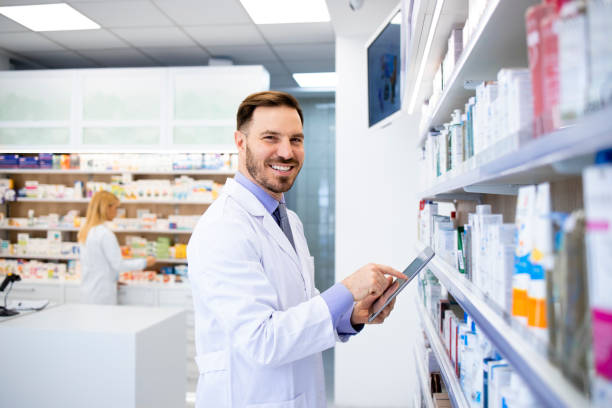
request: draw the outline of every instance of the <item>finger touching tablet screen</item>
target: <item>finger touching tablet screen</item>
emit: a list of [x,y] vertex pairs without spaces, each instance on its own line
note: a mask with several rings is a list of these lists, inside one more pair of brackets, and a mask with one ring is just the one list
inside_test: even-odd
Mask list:
[[425,247],[412,262],[402,273],[406,275],[406,279],[396,279],[393,284],[389,286],[385,292],[380,296],[374,304],[373,307],[374,312],[369,317],[368,322],[372,322],[380,313],[408,284],[418,273],[434,256],[434,251],[429,247]]

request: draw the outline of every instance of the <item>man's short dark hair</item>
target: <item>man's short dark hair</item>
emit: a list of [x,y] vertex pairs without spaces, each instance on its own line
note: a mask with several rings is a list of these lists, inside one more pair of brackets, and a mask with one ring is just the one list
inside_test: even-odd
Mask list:
[[250,123],[254,110],[258,107],[262,106],[266,107],[285,106],[295,109],[299,116],[303,125],[303,114],[301,108],[297,99],[288,93],[276,91],[265,91],[263,92],[253,93],[245,98],[240,105],[237,112],[237,130],[241,130]]

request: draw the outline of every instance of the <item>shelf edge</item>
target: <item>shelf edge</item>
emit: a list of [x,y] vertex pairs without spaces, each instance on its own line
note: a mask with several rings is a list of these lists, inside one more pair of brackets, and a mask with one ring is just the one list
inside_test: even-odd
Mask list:
[[[530,388],[534,395],[546,406],[566,407],[588,406],[589,402],[561,373],[547,358],[540,353],[488,305],[473,288],[473,284],[461,276],[457,270],[456,274],[452,267],[441,260],[435,257],[430,263],[429,268],[453,296],[465,311],[472,317],[479,327]],[[417,249],[424,248],[424,244],[418,242]]]

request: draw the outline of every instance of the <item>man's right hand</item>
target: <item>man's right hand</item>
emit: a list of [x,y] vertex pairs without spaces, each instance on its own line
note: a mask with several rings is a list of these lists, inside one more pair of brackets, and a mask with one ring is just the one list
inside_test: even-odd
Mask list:
[[407,278],[402,273],[388,266],[370,263],[362,267],[341,282],[349,289],[355,301],[360,301],[370,294],[378,298],[389,285],[389,281],[384,275],[388,275],[403,279]]

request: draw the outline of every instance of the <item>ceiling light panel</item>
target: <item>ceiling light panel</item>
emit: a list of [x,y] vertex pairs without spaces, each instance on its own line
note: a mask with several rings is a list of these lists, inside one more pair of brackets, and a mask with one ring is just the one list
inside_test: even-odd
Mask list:
[[99,25],[76,10],[65,3],[59,3],[55,4],[32,5],[26,6],[14,6],[0,7],[0,13],[22,25],[34,31],[59,31],[76,30],[99,29]]
[[297,73],[293,74],[293,77],[300,87],[305,88],[316,87],[325,88],[336,87],[337,83],[337,74],[334,72],[322,72],[318,73]]
[[240,0],[243,6],[252,19],[255,24],[279,24],[296,23],[325,22],[330,21],[330,17],[325,0]]

